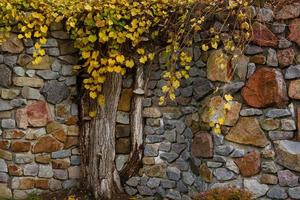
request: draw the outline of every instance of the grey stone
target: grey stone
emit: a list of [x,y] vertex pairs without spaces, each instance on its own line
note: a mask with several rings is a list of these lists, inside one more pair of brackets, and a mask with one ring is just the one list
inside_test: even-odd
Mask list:
[[285,73],[285,79],[293,79],[300,78],[300,65],[293,65],[295,66],[291,66],[288,68],[287,69]]
[[223,168],[218,168],[214,171],[213,175],[214,173],[214,176],[218,179],[216,180],[223,181],[227,181],[235,178],[235,174],[231,171],[227,170],[229,169]]
[[288,189],[288,193],[291,198],[296,199],[300,199],[300,185],[299,187],[291,188]]
[[270,66],[277,67],[278,65],[278,61],[277,57],[276,50],[269,48],[267,54],[267,65]]
[[2,64],[4,61],[4,56],[2,55],[0,55],[0,63]]
[[191,186],[193,184],[195,180],[195,176],[190,172],[183,172],[182,175],[182,179],[184,183]]
[[139,193],[140,194],[144,196],[153,196],[155,192],[155,191],[146,186],[137,186],[137,189]]
[[280,186],[283,186],[294,187],[298,185],[299,185],[298,180],[298,176],[297,176],[294,174],[289,170],[282,170],[277,172],[279,183]]
[[25,86],[25,87],[22,88],[22,92],[21,92],[23,97],[27,99],[30,99],[39,100],[41,97],[40,91],[37,89]]
[[164,188],[175,188],[176,184],[176,182],[175,181],[163,179],[162,181],[161,179],[161,186]]
[[7,183],[10,177],[9,177],[7,173],[0,172],[0,182],[5,183]]
[[258,21],[265,22],[269,22],[273,21],[273,19],[274,15],[272,10],[268,8],[257,8],[257,14],[256,19],[257,17]]
[[63,158],[70,157],[71,155],[71,150],[69,149],[67,150],[62,150],[54,152],[51,153],[51,157],[54,159]]
[[278,169],[278,168],[274,161],[263,161],[261,164],[262,171],[266,173],[277,173]]
[[222,87],[221,88],[223,94],[228,94],[228,93],[232,94],[236,93],[241,90],[241,89],[245,84],[246,83],[240,81],[238,82],[233,82],[226,84]]
[[51,68],[52,70],[56,72],[59,72],[60,71],[62,66],[60,62],[57,60],[56,60],[52,63]]
[[206,63],[201,60],[199,60],[195,62],[195,66],[201,68],[206,66]]
[[190,87],[181,88],[180,91],[181,95],[185,97],[191,97],[193,93],[193,86],[188,86]]
[[261,47],[253,45],[248,45],[245,50],[245,54],[250,55],[254,55],[256,54],[263,53],[263,49]]
[[8,170],[7,165],[4,159],[0,159],[0,172],[8,172]]
[[181,110],[183,114],[189,114],[197,112],[199,110],[197,108],[190,106],[186,106],[188,107],[182,107]]
[[71,165],[80,165],[81,161],[80,156],[71,156]]
[[1,127],[4,128],[8,129],[12,129],[16,127],[16,123],[14,119],[2,119],[1,123]]
[[234,149],[234,150],[230,155],[231,157],[236,158],[243,157],[245,154],[245,150],[241,149]]
[[160,183],[160,179],[158,178],[150,178],[147,183],[147,186],[152,189],[153,189],[158,187]]
[[255,72],[256,68],[256,67],[255,63],[248,63],[248,67],[247,78],[248,78]]
[[217,168],[222,166],[222,163],[219,162],[209,161],[208,160],[207,165],[208,167],[213,168]]
[[136,189],[131,187],[125,186],[124,188],[127,194],[131,196],[135,195],[137,192],[137,190]]
[[262,115],[263,113],[260,109],[250,108],[246,108],[248,109],[243,109],[240,111],[240,115],[243,116],[255,116]]
[[149,143],[149,144],[161,142],[163,141],[163,136],[159,135],[147,135],[145,139],[145,143]]
[[48,81],[45,85],[42,90],[42,93],[45,97],[47,101],[53,104],[58,104],[60,103],[68,97],[70,93],[69,90],[69,89],[64,83],[56,81],[57,80],[51,80],[53,81]]
[[56,39],[52,38],[48,38],[46,43],[41,45],[43,48],[56,47],[58,46],[58,43]]
[[239,168],[238,167],[233,160],[228,160],[226,163],[225,167],[230,170],[236,173],[237,174],[239,174]]
[[291,42],[285,38],[283,37],[282,36],[279,40],[278,46],[281,50],[282,49],[288,48],[292,46],[292,42]]
[[218,146],[215,148],[215,152],[220,155],[224,156],[228,156],[233,150],[234,149],[233,146],[229,145],[220,145],[222,146]]
[[152,99],[150,98],[146,98],[144,99],[143,100],[143,107],[150,107],[152,104]]
[[66,77],[65,83],[67,86],[71,86],[76,85],[77,81],[77,80],[76,76],[71,76],[73,77]]
[[179,180],[176,184],[176,190],[177,190],[182,193],[187,193],[188,191],[188,187],[183,183],[184,182],[180,180],[180,182]]
[[281,122],[281,126],[282,130],[288,131],[292,131],[296,130],[296,125],[294,120],[292,119],[282,119]]
[[181,171],[176,167],[168,167],[167,169],[167,173],[166,171],[168,178],[168,179],[177,181],[180,180],[181,176]]
[[179,154],[184,150],[185,150],[187,146],[185,145],[187,144],[182,144],[174,143],[176,144],[172,144],[172,151],[176,152],[175,153]]
[[179,155],[174,152],[169,152],[171,153],[165,152],[160,154],[160,158],[162,158],[162,159],[167,161],[169,163],[173,162],[174,160],[178,158]]
[[53,177],[60,180],[67,180],[68,178],[68,172],[67,170],[57,169],[53,169]]
[[281,23],[276,22],[272,23],[272,32],[278,34],[279,33],[283,33],[285,30],[287,26],[286,24],[282,23]]
[[23,172],[25,176],[37,176],[39,172],[39,166],[36,164],[28,164],[23,167]]
[[62,65],[62,69],[61,72],[63,76],[72,76],[73,74],[73,66],[71,65]]
[[195,178],[195,181],[194,186],[196,187],[197,191],[202,192],[204,192],[208,190],[208,184],[204,181],[203,181],[199,176]]
[[11,99],[10,105],[14,107],[20,107],[27,104],[27,100],[25,99],[13,99],[12,101]]
[[121,111],[117,111],[116,123],[117,122],[123,124],[129,124],[129,113]]
[[188,162],[183,159],[179,158],[175,161],[174,166],[176,167],[182,171],[187,171],[189,169],[190,165]]
[[257,180],[253,179],[244,179],[244,187],[250,191],[255,199],[256,199],[265,195],[269,189],[269,187],[265,184],[260,184]]
[[174,189],[171,189],[167,190],[167,192],[166,197],[170,199],[179,200],[181,200],[181,196],[180,192]]
[[58,180],[54,179],[51,179],[49,182],[49,187],[51,191],[56,191],[62,189],[62,182]]
[[204,97],[209,94],[213,91],[213,85],[208,79],[202,78],[198,78],[193,81],[193,94],[194,98],[198,101]]
[[269,138],[273,141],[278,140],[289,140],[293,138],[294,137],[294,133],[291,131],[269,131],[268,136],[269,134]]
[[268,111],[267,109],[266,115],[267,117],[274,118],[286,117],[291,115],[291,112],[287,109],[269,109]]
[[299,163],[300,153],[300,142],[293,141],[287,140],[282,140],[278,141],[275,141],[274,143],[276,151],[276,161],[281,165],[287,168],[295,171],[300,172],[300,167],[298,163]]
[[25,76],[25,71],[23,67],[20,67],[18,66],[13,68],[14,73],[18,76]]
[[[3,64],[0,64],[0,86],[8,88],[11,85],[12,81],[12,72],[10,68]],[[1,103],[0,106],[1,108]]]
[[78,187],[79,183],[76,179],[69,179],[71,180],[67,180],[62,183],[63,188],[66,189]]
[[39,165],[39,171],[38,176],[44,178],[51,178],[53,175],[53,171],[51,166],[49,165]]
[[36,74],[42,78],[46,80],[48,80],[57,79],[59,76],[58,72],[55,72],[51,70],[38,70]]
[[131,177],[130,179],[126,181],[126,184],[130,186],[135,187],[139,184],[140,180],[140,177]]
[[17,55],[14,55],[10,56],[4,56],[4,63],[10,67],[12,68],[12,67],[16,65],[18,58],[18,56]]
[[124,166],[128,159],[128,155],[124,155],[120,154],[121,155],[117,155],[116,158],[115,163],[116,161],[116,167],[118,171],[122,170]]
[[166,141],[167,142],[164,142],[160,143],[159,148],[160,151],[165,151],[166,152],[170,151],[171,147],[171,143]]
[[222,145],[224,142],[224,136],[220,135],[218,135],[214,134],[213,136],[214,144],[217,146]]
[[35,76],[35,72],[37,71],[33,70],[27,70],[26,73],[29,77],[34,77]]
[[267,196],[273,199],[286,199],[288,196],[284,188],[277,186],[275,186],[271,188],[270,189],[267,194]]
[[159,144],[146,144],[144,150],[144,154],[145,156],[154,157],[158,156],[158,150]]
[[170,131],[165,131],[164,136],[165,139],[170,142],[176,142],[176,130],[174,129]]
[[14,157],[14,162],[17,164],[21,164],[32,163],[34,159],[34,155],[30,154],[15,154]]
[[47,48],[46,51],[47,55],[56,57],[60,55],[60,52],[58,48]]

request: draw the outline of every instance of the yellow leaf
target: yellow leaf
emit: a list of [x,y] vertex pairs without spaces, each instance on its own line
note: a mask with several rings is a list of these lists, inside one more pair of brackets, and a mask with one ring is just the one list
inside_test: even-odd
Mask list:
[[105,97],[103,95],[99,95],[97,101],[100,106],[103,106],[105,103]]
[[84,7],[87,11],[91,11],[92,9],[92,7],[88,4],[87,3]]
[[48,28],[45,24],[43,27],[42,25],[40,29],[42,33],[47,33],[48,29]]
[[39,49],[41,50],[38,50],[39,55],[44,56],[45,54],[45,50],[43,49]]
[[85,59],[89,58],[91,56],[90,52],[82,52],[82,57]]
[[31,38],[32,35],[31,32],[27,32],[26,34],[25,32],[25,36],[27,39]]
[[224,106],[225,111],[226,110],[230,110],[231,109],[231,105],[229,103],[225,103]]
[[145,54],[145,50],[143,48],[139,48],[138,50],[137,48],[137,53],[141,55],[144,55]]
[[143,56],[139,59],[140,63],[145,64],[146,63],[148,59],[147,56]]
[[202,50],[205,51],[206,51],[210,48],[206,45],[204,43],[202,46]]
[[46,44],[47,40],[47,39],[43,37],[44,38],[42,38],[39,40],[41,44]]
[[226,101],[232,101],[233,99],[233,97],[229,94],[225,94],[224,98],[225,98]]
[[30,23],[28,24],[27,25],[28,28],[33,28],[34,26],[34,25]]
[[131,58],[130,60],[126,60],[125,65],[126,67],[131,68],[134,66],[134,62]]
[[93,99],[95,99],[97,97],[97,93],[93,91],[92,90],[89,94],[89,96]]
[[218,121],[219,124],[222,125],[225,123],[225,119],[223,118],[219,118]]
[[18,39],[23,39],[25,37],[21,34],[19,34],[18,37]]
[[89,116],[92,118],[96,117],[96,111],[91,111],[90,113],[89,111]]
[[121,64],[124,63],[125,59],[126,58],[122,55],[117,55],[116,57],[116,61]]
[[34,37],[39,38],[41,35],[42,34],[38,31],[37,30],[34,34]]
[[218,43],[216,42],[211,42],[211,47],[215,49],[219,48],[218,47]]
[[154,53],[149,53],[151,54],[148,54],[149,59],[152,60],[154,59],[155,55]]
[[38,43],[35,43],[34,47],[36,48],[34,49],[40,49],[41,47],[42,46]]

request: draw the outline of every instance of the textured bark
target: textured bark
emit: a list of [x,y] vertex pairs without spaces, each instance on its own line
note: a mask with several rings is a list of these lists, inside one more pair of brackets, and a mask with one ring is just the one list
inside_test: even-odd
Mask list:
[[142,149],[143,141],[143,126],[142,107],[143,109],[142,103],[144,96],[144,77],[143,68],[139,67],[136,72],[134,91],[134,96],[132,102],[131,126],[132,149],[127,162],[125,166],[121,172],[120,175],[123,181],[127,180],[131,177],[138,172],[142,165],[142,159],[143,147]]
[[[103,92],[106,100],[105,104],[102,108],[89,100],[83,98],[81,101],[81,113],[82,120],[81,129],[81,150],[82,162],[83,186],[92,191],[96,199],[112,199],[114,193],[122,192],[122,188],[117,170],[115,164],[115,136],[116,114],[121,88],[122,79],[120,75],[116,74],[110,74],[108,76],[103,88],[105,88]],[[97,110],[97,116],[90,120],[84,120],[84,113],[86,109],[91,110]]]

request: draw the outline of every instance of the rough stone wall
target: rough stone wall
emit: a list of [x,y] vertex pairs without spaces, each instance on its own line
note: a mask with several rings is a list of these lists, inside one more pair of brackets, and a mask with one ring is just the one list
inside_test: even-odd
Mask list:
[[[246,188],[251,191],[256,199],[300,199],[299,177],[300,173],[300,77],[300,3],[286,6],[276,13],[266,8],[251,10],[255,13],[254,36],[253,42],[246,48],[245,54],[232,59],[226,57],[227,66],[222,70],[217,62],[222,50],[212,51],[200,54],[198,42],[203,35],[196,35],[194,39],[194,47],[188,49],[193,56],[193,65],[190,71],[190,79],[182,81],[182,87],[176,94],[176,102],[168,102],[163,106],[158,106],[158,98],[162,95],[161,88],[165,83],[162,77],[162,73],[165,69],[165,61],[162,56],[151,74],[144,102],[143,114],[145,118],[143,167],[137,176],[130,178],[125,185],[126,192],[131,195],[155,197],[159,196],[171,199],[190,199],[194,194],[216,187],[223,187],[229,185]],[[220,135],[212,134],[208,124],[211,117],[208,113],[210,108],[221,108],[225,101],[222,96],[227,93],[231,94],[235,97],[231,104],[231,109],[226,115],[226,119]],[[117,160],[120,169],[125,161],[126,155],[119,155],[122,159]],[[128,124],[130,119],[124,120],[119,112],[120,122]],[[226,31],[222,34],[226,39]],[[233,75],[233,68],[236,68]]]
[[72,46],[72,41],[68,40],[67,34],[62,31],[62,27],[58,24],[51,26],[51,36],[48,41],[44,46],[48,56],[47,55],[39,65],[31,65],[33,50],[33,41],[26,41],[24,45],[15,34],[11,35],[10,39],[1,46],[0,59],[0,135],[0,199],[7,198],[24,199],[30,193],[50,192],[72,187],[79,183],[80,171],[80,158],[78,145],[77,106],[74,101],[76,96],[76,78],[72,73],[72,65],[77,63],[78,57],[71,55],[77,52]]

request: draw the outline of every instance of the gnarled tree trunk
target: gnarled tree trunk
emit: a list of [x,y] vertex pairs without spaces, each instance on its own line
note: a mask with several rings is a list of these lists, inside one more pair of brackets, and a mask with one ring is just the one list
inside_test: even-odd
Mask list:
[[[115,164],[115,134],[116,116],[117,108],[121,90],[122,77],[118,74],[109,74],[103,88],[103,92],[106,100],[105,105],[101,107],[86,99],[81,100],[82,121],[81,128],[81,148],[83,180],[82,184],[93,192],[96,199],[112,199],[113,194],[121,192],[122,188],[117,170]],[[88,110],[97,111],[97,116],[90,120],[84,120],[84,111],[88,106]]]

